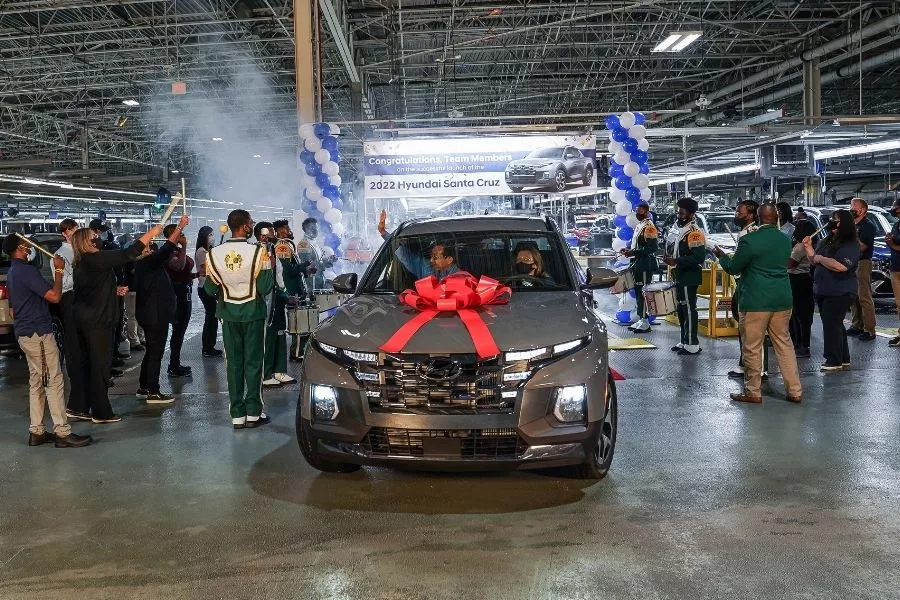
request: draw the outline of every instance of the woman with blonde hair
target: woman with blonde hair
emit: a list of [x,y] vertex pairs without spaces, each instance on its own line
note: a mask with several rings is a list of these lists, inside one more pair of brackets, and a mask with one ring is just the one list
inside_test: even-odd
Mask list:
[[517,249],[515,256],[514,272],[518,275],[526,275],[538,278],[546,278],[550,277],[545,273],[543,266],[543,258],[540,252],[537,248],[527,246]]
[[75,333],[77,337],[85,373],[83,393],[71,394],[66,414],[73,419],[90,420],[94,423],[113,423],[121,420],[113,411],[108,399],[108,385],[113,347],[113,329],[121,319],[117,297],[127,293],[127,287],[117,285],[113,268],[135,261],[153,238],[161,232],[161,227],[157,226],[152,228],[127,249],[101,251],[95,243],[97,233],[87,228],[78,229],[71,238],[75,257],[73,261]]

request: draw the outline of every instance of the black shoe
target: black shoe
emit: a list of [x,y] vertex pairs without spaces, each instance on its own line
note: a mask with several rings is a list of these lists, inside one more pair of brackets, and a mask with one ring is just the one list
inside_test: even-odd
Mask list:
[[107,387],[108,389],[113,387],[114,385],[114,383],[113,379],[109,379],[107,382]]
[[122,367],[125,365],[124,360],[118,358],[113,360],[111,364],[112,368],[117,368]]
[[889,347],[900,347],[900,336],[897,336],[891,339],[890,339],[888,343]]
[[292,355],[289,357],[289,361],[291,362],[298,363],[302,362],[302,357],[297,357]]
[[93,440],[90,436],[82,436],[72,433],[67,436],[62,438],[55,436],[54,446],[57,448],[74,448],[83,447],[91,444]]
[[876,335],[871,333],[865,332],[858,336],[859,341],[872,341],[876,339]]
[[249,419],[246,421],[245,428],[256,428],[266,424],[270,423],[270,418],[266,415],[261,415],[258,419],[254,420]]
[[114,368],[110,370],[110,375],[113,377],[120,377],[124,374],[123,370],[116,368]]
[[90,421],[93,419],[89,413],[83,413],[67,409],[66,414],[69,419],[78,420]]
[[695,352],[691,352],[683,348],[678,351],[678,355],[685,356],[693,356],[697,355],[702,352],[702,348],[699,349]]
[[728,372],[728,376],[732,378],[736,378],[743,379],[745,375],[744,371],[732,370]]
[[123,360],[128,359],[130,358],[130,354],[122,353],[117,351],[114,355],[115,360],[116,359]]
[[191,368],[181,366],[179,367],[169,368],[167,371],[168,376],[174,378],[188,377],[192,376]]
[[92,417],[92,423],[97,424],[107,424],[120,422],[123,419],[119,416],[114,414],[107,418],[100,418]]
[[810,349],[808,348],[797,348],[795,351],[795,356],[799,358],[806,358],[811,357]]
[[41,445],[47,443],[53,442],[56,438],[52,433],[46,432],[39,434],[30,433],[28,443],[29,446],[36,446]]
[[131,346],[130,348],[132,352],[145,350],[145,346],[142,344],[138,343]]
[[140,388],[136,391],[135,396],[140,399],[146,399],[148,395],[150,395],[149,391],[143,388]]
[[856,328],[855,327],[851,327],[846,330],[846,334],[849,336],[859,336],[859,335],[864,333],[864,331]]
[[676,352],[680,352],[683,348],[683,346],[676,345],[671,348],[671,351]]
[[147,404],[170,404],[175,401],[175,397],[167,394],[157,393],[154,393],[147,395],[146,400]]
[[219,357],[223,356],[224,352],[215,348],[210,350],[204,350],[202,353],[203,357]]

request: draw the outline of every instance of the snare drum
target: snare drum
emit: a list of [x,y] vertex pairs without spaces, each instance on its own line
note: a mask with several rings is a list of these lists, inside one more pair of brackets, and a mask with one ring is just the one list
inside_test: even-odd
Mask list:
[[610,289],[610,294],[621,294],[633,289],[635,286],[635,282],[634,275],[628,266],[615,271],[619,277],[617,281]]
[[342,303],[342,295],[332,290],[315,290],[314,295],[315,301],[319,311],[324,312],[337,307]]
[[647,313],[654,316],[661,316],[670,314],[676,312],[677,306],[675,283],[671,281],[648,284],[643,287],[643,291]]
[[287,332],[296,335],[307,335],[313,332],[319,324],[319,309],[314,306],[298,306],[287,308]]

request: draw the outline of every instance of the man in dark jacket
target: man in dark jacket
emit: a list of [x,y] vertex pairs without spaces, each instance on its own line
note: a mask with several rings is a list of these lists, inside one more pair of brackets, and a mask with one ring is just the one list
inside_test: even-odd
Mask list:
[[169,324],[175,322],[177,305],[175,291],[166,267],[180,237],[189,220],[187,216],[182,216],[177,226],[171,229],[167,240],[162,247],[151,251],[147,250],[134,266],[134,282],[136,294],[136,317],[145,334],[145,352],[141,365],[139,385],[136,395],[140,398],[145,398],[148,404],[168,404],[174,401],[174,396],[161,393],[159,380],[162,360],[168,335]]
[[176,246],[167,260],[166,268],[174,290],[176,301],[176,314],[170,342],[170,357],[167,372],[170,377],[191,377],[191,367],[181,364],[181,353],[184,339],[192,311],[192,301],[193,279],[197,276],[194,272],[194,261],[187,253],[187,241],[182,231],[173,224],[168,224],[164,230],[163,235],[168,238],[177,230]]
[[667,255],[663,260],[668,265],[674,267],[672,271],[676,284],[677,312],[681,328],[681,342],[671,349],[683,356],[692,356],[701,352],[698,336],[697,290],[702,280],[702,270],[706,255],[706,241],[704,233],[695,222],[695,215],[698,209],[698,203],[691,198],[683,198],[678,201],[677,223],[678,229],[678,238],[671,255]]

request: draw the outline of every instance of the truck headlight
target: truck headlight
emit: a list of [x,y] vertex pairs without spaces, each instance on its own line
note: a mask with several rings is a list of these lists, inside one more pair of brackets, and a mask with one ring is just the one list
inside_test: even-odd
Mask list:
[[312,402],[313,413],[315,421],[331,421],[335,420],[339,412],[339,408],[337,398],[337,392],[335,388],[331,386],[314,384],[310,386],[310,394]]
[[568,386],[556,388],[554,396],[553,414],[556,419],[563,423],[570,423],[583,422],[586,417],[586,402],[587,398],[586,385],[582,385]]

